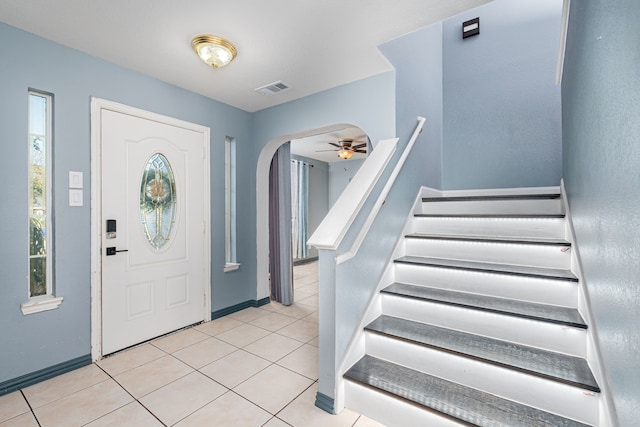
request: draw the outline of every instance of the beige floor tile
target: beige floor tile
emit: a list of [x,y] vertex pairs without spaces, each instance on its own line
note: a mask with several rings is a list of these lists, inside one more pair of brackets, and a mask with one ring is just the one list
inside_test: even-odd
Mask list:
[[201,408],[226,392],[227,389],[199,372],[193,372],[143,397],[140,402],[147,408],[166,425],[172,425]]
[[313,323],[318,324],[319,324],[319,311],[316,311],[301,319],[302,320]]
[[300,319],[309,315],[318,310],[312,307],[299,304],[295,303],[289,306],[283,306],[277,313],[296,318]]
[[377,422],[371,419],[364,416],[360,416],[357,421],[354,425],[353,427],[385,427],[385,425]]
[[240,385],[234,388],[234,391],[257,405],[275,415],[284,407],[314,382],[307,378],[281,367],[276,365],[271,365]]
[[315,295],[319,294],[319,283],[317,282],[313,282],[303,285],[305,286],[301,286],[294,291],[297,292],[305,292],[313,294],[311,295]]
[[313,307],[317,309],[319,305],[319,296],[316,294],[303,299],[299,299],[298,298],[297,303]]
[[205,426],[228,427],[260,427],[271,418],[271,415],[262,409],[232,392],[228,392],[215,400],[177,424],[176,427],[200,427]]
[[0,423],[25,413],[30,412],[30,409],[25,399],[20,391],[17,391],[0,397]]
[[212,337],[173,353],[173,356],[181,360],[191,366],[197,369],[202,367],[235,351],[237,348],[221,340]]
[[244,350],[245,350],[270,361],[275,362],[293,351],[303,345],[300,341],[291,338],[276,334],[271,334],[254,342],[245,347]]
[[184,376],[194,371],[191,367],[171,356],[165,356],[114,377],[125,389],[135,397],[139,398]]
[[211,336],[214,336],[239,326],[244,322],[228,317],[223,317],[209,322],[203,323],[194,328],[198,330]]
[[350,427],[355,423],[359,415],[356,413],[347,409],[343,410],[339,415],[333,415],[328,413],[315,406],[315,399],[317,391],[317,384],[309,388],[281,411],[277,416],[292,426],[317,427]]
[[270,303],[260,306],[259,308],[263,310],[271,312],[279,310],[282,306],[281,304],[274,301],[271,301]]
[[106,380],[110,377],[97,366],[92,364],[61,375],[51,379],[29,387],[23,390],[25,396],[32,408],[37,408],[45,405],[51,402]]
[[294,299],[296,302],[318,294],[317,292],[310,288],[306,287],[304,288],[300,288],[295,290],[294,295]]
[[279,360],[277,364],[313,380],[317,380],[318,376],[318,348],[310,345],[306,345],[306,344]]
[[263,427],[290,427],[290,425],[281,420],[276,417],[274,417],[266,423]]
[[318,282],[318,276],[312,273],[308,273],[310,274],[303,275],[299,277],[294,277],[294,287],[300,287],[308,285],[313,283]]
[[113,380],[108,380],[79,391],[34,410],[37,419],[42,427],[49,427],[80,426],[97,419],[133,401],[130,395]]
[[292,338],[305,343],[310,341],[319,335],[318,330],[318,324],[313,323],[300,320],[277,331],[276,333],[282,335]]
[[163,424],[159,421],[146,409],[138,402],[136,401],[122,407],[86,425],[86,427],[105,427],[124,426],[147,427],[163,427]]
[[237,347],[243,347],[271,333],[264,329],[248,324],[244,324],[235,328],[218,335],[217,338]]
[[252,321],[248,323],[250,324],[273,332],[295,321],[295,318],[276,313],[270,313],[265,316],[263,316]]
[[319,347],[319,336],[306,343],[308,344],[317,347]]
[[157,359],[166,355],[166,353],[153,345],[147,343],[131,349],[120,352],[96,362],[100,367],[113,377],[129,370]]
[[30,411],[26,413],[22,414],[15,417],[7,420],[4,422],[0,422],[0,427],[40,427],[34,416]]
[[268,314],[265,310],[258,308],[254,307],[250,307],[231,314],[228,317],[244,322],[250,322],[260,317],[264,316]]
[[206,334],[199,331],[194,328],[189,328],[158,339],[150,343],[168,353],[172,353],[201,341],[210,337]]
[[238,350],[200,369],[200,372],[229,388],[233,388],[270,365],[270,362],[254,355],[243,350]]

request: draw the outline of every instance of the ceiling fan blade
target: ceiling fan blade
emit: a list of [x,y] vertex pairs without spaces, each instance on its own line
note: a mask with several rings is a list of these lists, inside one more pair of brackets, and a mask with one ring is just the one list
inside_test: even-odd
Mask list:
[[327,152],[331,151],[336,152],[340,150],[327,149],[329,150],[317,150],[314,152]]
[[359,150],[352,150],[356,153],[365,153],[366,155],[367,151],[365,150],[361,150],[357,149]]
[[354,145],[351,146],[351,148],[355,149],[359,149],[363,147],[366,147],[367,143],[365,142],[366,143],[361,143]]
[[329,144],[338,148],[341,148],[341,146],[333,142],[329,142]]

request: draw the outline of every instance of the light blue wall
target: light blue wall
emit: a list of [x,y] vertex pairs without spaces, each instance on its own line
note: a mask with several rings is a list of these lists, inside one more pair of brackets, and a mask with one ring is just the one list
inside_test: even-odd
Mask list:
[[328,201],[329,206],[332,206],[364,162],[364,158],[357,160],[346,160],[329,163]]
[[437,188],[441,188],[442,160],[443,84],[442,63],[443,52],[442,35],[442,23],[437,23],[381,45],[380,50],[396,69],[396,90],[397,106],[396,111],[397,135],[401,141],[408,141],[416,124],[416,116],[426,117],[425,127],[422,136],[423,144],[415,146],[411,159],[417,172],[423,176],[421,184]]
[[621,426],[636,426],[640,419],[640,119],[640,26],[640,3],[635,0],[595,1],[575,1],[571,2],[570,20],[562,86],[563,104],[564,178],[585,281],[588,289],[604,361]]
[[[252,229],[255,219],[244,213],[252,200],[254,185],[249,178],[254,167],[250,162],[238,164],[238,230],[239,235],[238,258],[246,262],[238,272],[225,274],[221,271],[224,264],[224,136],[234,136],[237,141],[238,158],[252,158],[250,114],[105,62],[0,23],[0,95],[0,140],[3,146],[0,161],[0,182],[5,183],[0,211],[2,241],[0,251],[0,383],[90,353],[90,98],[94,96],[126,104],[211,127],[212,247],[212,298],[214,310],[255,297],[255,271],[250,261],[256,256],[245,242],[253,240]],[[27,129],[27,91],[29,87],[55,93],[55,168],[56,294],[65,298],[59,309],[26,316],[21,315],[20,305],[27,301]],[[84,172],[84,207],[68,207],[68,170]]]
[[[442,189],[457,189],[542,186],[559,185],[562,174],[561,120],[561,103],[560,88],[555,83],[562,0],[496,0],[443,22],[443,53],[444,129]],[[480,35],[462,40],[461,23],[476,17],[480,17]]]
[[[278,107],[251,114],[100,60],[0,23],[0,55],[2,62],[0,69],[0,139],[3,143],[3,154],[0,160],[0,179],[7,184],[0,209],[0,220],[3,242],[0,246],[0,383],[61,363],[90,354],[90,97],[102,98],[211,127],[212,310],[216,311],[256,298],[255,174],[257,158],[262,147],[272,138],[283,134],[341,122],[353,123],[366,130],[372,138],[388,138],[394,135],[394,108],[393,73],[387,73],[337,88]],[[65,298],[59,309],[27,316],[21,314],[20,305],[27,300],[27,167],[27,91],[29,87],[51,92],[55,94],[55,158],[56,294]],[[224,274],[224,141],[227,136],[236,138],[238,162],[237,221],[237,257],[242,266],[236,271]],[[68,170],[83,171],[85,179],[84,208],[67,207]]]

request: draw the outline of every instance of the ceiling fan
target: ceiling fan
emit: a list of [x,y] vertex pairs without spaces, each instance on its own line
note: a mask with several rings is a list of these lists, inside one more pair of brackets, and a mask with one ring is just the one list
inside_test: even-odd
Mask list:
[[361,143],[353,144],[354,140],[350,138],[343,138],[345,139],[340,139],[337,143],[333,142],[329,142],[327,143],[337,148],[336,149],[326,150],[319,150],[316,152],[327,151],[337,151],[339,157],[345,160],[351,158],[354,153],[367,153],[366,149],[367,143],[365,142]]

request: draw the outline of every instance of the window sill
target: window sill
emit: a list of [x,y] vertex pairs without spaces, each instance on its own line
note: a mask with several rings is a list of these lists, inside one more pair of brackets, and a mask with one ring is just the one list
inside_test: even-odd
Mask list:
[[21,308],[23,315],[27,315],[41,312],[56,309],[59,307],[63,300],[63,297],[44,296],[40,297],[34,298],[23,304],[21,304]]
[[225,273],[237,270],[240,268],[241,264],[239,263],[226,263],[224,266],[224,271]]

